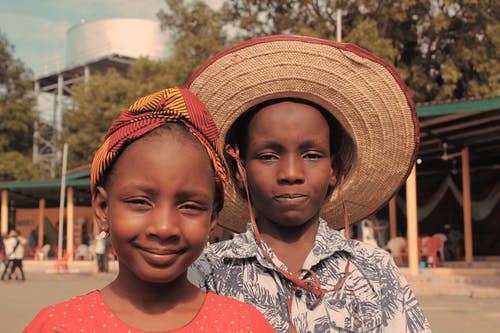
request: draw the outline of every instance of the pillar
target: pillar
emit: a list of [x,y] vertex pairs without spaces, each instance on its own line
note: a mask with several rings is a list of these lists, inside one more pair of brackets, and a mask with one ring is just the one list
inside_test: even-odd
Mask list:
[[0,226],[0,233],[3,235],[8,233],[8,191],[5,189],[1,191],[1,214],[0,221],[1,219]]
[[465,261],[469,263],[473,261],[473,253],[472,230],[471,200],[470,179],[469,154],[469,147],[462,148],[462,182],[463,204],[464,226],[464,235],[465,257]]
[[66,252],[68,255],[68,263],[71,263],[73,261],[74,253],[74,202],[73,187],[67,187],[67,204],[66,208],[67,220],[67,234],[66,238],[67,240],[67,244]]
[[45,200],[46,199],[43,198],[39,199],[38,221],[38,246],[40,246],[40,247],[44,245],[44,221],[45,211],[44,213],[45,207]]
[[407,216],[407,234],[408,252],[408,256],[410,275],[415,276],[419,274],[418,235],[417,199],[416,172],[416,166],[414,165],[410,174],[406,182],[406,194]]

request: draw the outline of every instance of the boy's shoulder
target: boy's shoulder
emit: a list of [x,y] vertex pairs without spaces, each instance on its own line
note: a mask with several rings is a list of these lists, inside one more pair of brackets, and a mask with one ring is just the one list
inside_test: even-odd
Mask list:
[[257,245],[254,238],[251,233],[247,231],[247,232],[235,235],[232,239],[226,240],[211,244],[205,251],[204,253],[207,257],[211,259],[234,258],[241,258],[241,259],[250,257],[255,256],[257,249]]

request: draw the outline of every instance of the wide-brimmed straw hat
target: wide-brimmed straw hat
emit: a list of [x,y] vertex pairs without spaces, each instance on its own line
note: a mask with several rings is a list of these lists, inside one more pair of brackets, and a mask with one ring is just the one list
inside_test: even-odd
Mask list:
[[[381,209],[404,183],[415,162],[419,139],[418,119],[414,103],[405,84],[392,66],[377,56],[353,44],[335,42],[316,38],[288,35],[275,35],[248,40],[223,51],[207,61],[188,80],[187,85],[207,107],[212,114],[223,140],[238,117],[254,106],[268,100],[282,98],[298,98],[308,100],[323,107],[335,117],[343,128],[345,137],[339,153],[346,168],[342,196],[338,185],[328,200],[324,204],[320,214],[333,228],[340,229],[344,227],[344,202],[350,223],[355,223]],[[219,217],[219,225],[237,232],[245,231],[248,220],[247,206],[232,182],[226,189],[226,204]]]

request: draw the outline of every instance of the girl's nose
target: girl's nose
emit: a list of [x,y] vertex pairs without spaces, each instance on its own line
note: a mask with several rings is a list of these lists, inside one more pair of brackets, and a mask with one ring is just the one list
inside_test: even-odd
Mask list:
[[291,184],[302,183],[304,182],[304,175],[303,162],[302,158],[293,156],[289,156],[281,158],[279,163],[278,180],[279,183]]
[[174,238],[178,237],[180,233],[179,222],[179,218],[176,213],[176,209],[174,208],[157,207],[155,213],[151,215],[151,219],[146,229],[147,236],[155,237],[161,240],[166,240],[170,238]]

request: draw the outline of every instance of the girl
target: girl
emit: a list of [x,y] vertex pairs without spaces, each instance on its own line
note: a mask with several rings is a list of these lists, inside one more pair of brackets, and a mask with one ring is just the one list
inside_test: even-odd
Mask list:
[[119,272],[115,280],[104,288],[43,309],[26,328],[24,332],[242,332],[275,332],[256,309],[232,299],[201,291],[187,280],[186,271],[201,253],[207,243],[210,231],[223,204],[223,185],[226,178],[226,169],[219,145],[217,131],[212,119],[201,102],[186,89],[170,88],[139,99],[112,124],[106,135],[104,142],[94,157],[91,170],[91,186],[94,213],[103,236],[109,236],[119,260]]

